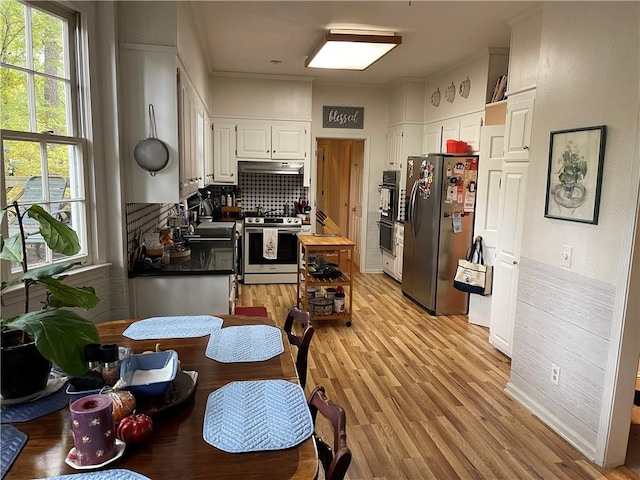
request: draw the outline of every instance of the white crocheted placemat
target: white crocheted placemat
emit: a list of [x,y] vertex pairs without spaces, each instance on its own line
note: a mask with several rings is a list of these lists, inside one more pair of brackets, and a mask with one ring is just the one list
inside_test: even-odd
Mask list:
[[233,453],[286,449],[299,444],[311,436],[314,427],[303,389],[299,385],[283,380],[261,380],[255,381],[232,382],[213,392],[209,395],[205,412],[203,430],[203,438],[209,444],[226,452]]
[[152,339],[175,338],[186,338],[199,337],[209,335],[212,331],[221,329],[223,321],[221,318],[207,315],[199,315],[195,316],[179,316],[153,317],[138,321],[130,325],[123,333],[124,336],[136,340]]
[[283,353],[284,349],[281,331],[276,327],[264,325],[248,325],[246,326],[238,326],[226,327],[216,331],[211,334],[205,353],[208,358],[224,363],[261,361],[269,359]]

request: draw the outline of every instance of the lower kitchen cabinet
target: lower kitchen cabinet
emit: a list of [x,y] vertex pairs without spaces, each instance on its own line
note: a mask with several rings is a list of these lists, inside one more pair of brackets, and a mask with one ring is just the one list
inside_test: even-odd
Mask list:
[[173,275],[169,276],[142,276],[132,279],[133,291],[133,318],[144,318],[158,316],[205,315],[228,314],[233,313],[236,295],[236,288],[235,275]]

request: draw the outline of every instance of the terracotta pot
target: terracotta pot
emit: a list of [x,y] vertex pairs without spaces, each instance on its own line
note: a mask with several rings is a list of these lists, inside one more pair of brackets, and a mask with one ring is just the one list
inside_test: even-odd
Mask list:
[[25,397],[45,389],[51,368],[51,362],[42,356],[31,337],[26,335],[27,343],[21,344],[23,332],[18,330],[9,330],[2,333],[2,345],[0,349],[0,365],[2,381],[0,387],[0,392],[5,399],[11,399]]

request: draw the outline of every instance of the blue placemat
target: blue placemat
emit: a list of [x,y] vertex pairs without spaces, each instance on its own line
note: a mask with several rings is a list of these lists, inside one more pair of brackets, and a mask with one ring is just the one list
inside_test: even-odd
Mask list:
[[264,325],[251,325],[247,326],[236,326],[228,327],[212,332],[206,350],[206,356],[214,360],[225,363],[263,361],[281,354],[284,350],[281,331],[276,327]]
[[49,477],[47,480],[150,480],[149,478],[136,472],[125,469],[112,469],[110,470],[105,470],[82,473],[65,475],[53,477]]
[[27,435],[10,425],[3,425],[0,429],[1,450],[0,461],[0,478],[3,478],[21,451],[27,440]]
[[208,398],[204,418],[203,437],[206,442],[224,451],[232,453],[285,449],[297,445],[310,437],[313,432],[313,423],[303,390],[299,385],[283,380],[262,380],[257,381],[233,382],[211,393]]
[[0,406],[0,423],[6,423],[25,422],[48,414],[58,410],[68,405],[70,398],[66,393],[64,388],[60,388],[58,391],[47,396],[34,401],[18,405],[10,406]]
[[136,340],[152,339],[175,338],[184,338],[199,337],[208,335],[213,331],[221,328],[223,320],[217,317],[206,315],[200,315],[198,316],[181,316],[151,317],[131,324],[123,333],[124,336]]

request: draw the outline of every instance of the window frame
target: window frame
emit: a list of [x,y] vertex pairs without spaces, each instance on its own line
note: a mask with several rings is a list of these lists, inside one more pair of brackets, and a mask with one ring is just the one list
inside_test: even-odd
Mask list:
[[[34,9],[61,19],[66,23],[63,75],[69,75],[68,79],[35,70],[33,60],[27,60],[27,67],[1,64],[2,68],[9,68],[23,72],[28,76],[30,131],[21,131],[0,129],[0,144],[4,145],[4,140],[11,140],[37,142],[47,146],[75,146],[78,158],[73,168],[79,167],[77,178],[80,184],[81,197],[72,197],[71,201],[83,204],[84,214],[73,227],[78,233],[83,251],[79,255],[62,259],[53,259],[49,250],[44,264],[34,265],[32,268],[61,262],[73,258],[86,266],[92,264],[96,232],[94,222],[92,195],[93,185],[90,180],[90,172],[93,171],[91,145],[92,136],[90,79],[89,74],[89,43],[85,16],[79,12],[49,1],[15,0],[27,9]],[[65,81],[65,86],[67,135],[62,135],[35,131],[35,92],[34,79],[36,75]],[[4,167],[0,173],[0,188],[4,194],[0,196],[0,207],[7,207],[4,149],[0,151]],[[1,261],[0,274],[4,282],[20,275],[21,271],[12,271],[11,262]],[[25,31],[27,46],[27,58],[32,56],[32,43],[31,22],[25,22]],[[8,230],[7,222],[3,221],[1,226],[3,238],[7,238]],[[41,175],[51,175],[48,166],[47,171],[43,171]],[[82,233],[76,225],[82,225]],[[27,18],[34,18],[31,13]]]

